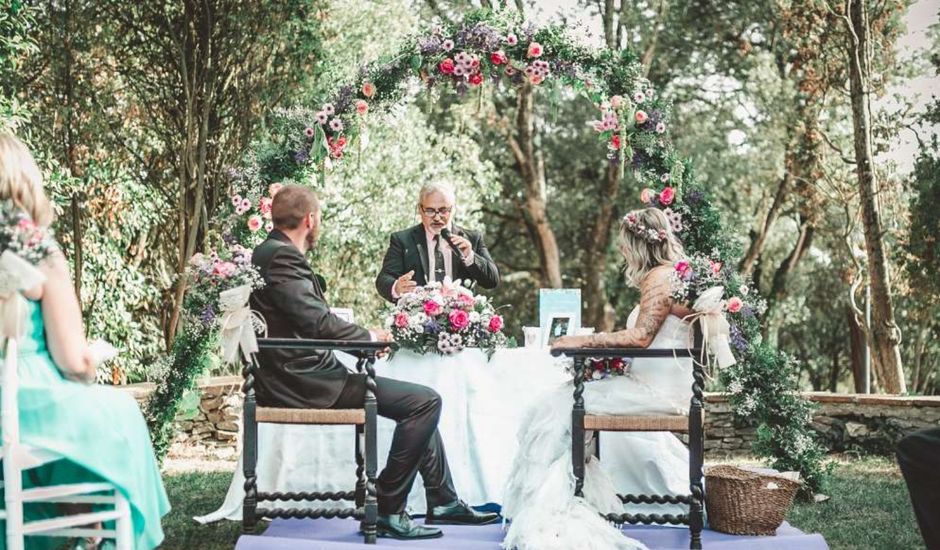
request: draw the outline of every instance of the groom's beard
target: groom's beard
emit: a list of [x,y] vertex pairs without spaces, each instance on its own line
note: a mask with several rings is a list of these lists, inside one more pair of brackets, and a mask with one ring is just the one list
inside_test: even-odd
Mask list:
[[307,251],[312,250],[315,246],[318,240],[319,236],[319,228],[315,227],[310,230],[305,237],[305,242],[307,246]]

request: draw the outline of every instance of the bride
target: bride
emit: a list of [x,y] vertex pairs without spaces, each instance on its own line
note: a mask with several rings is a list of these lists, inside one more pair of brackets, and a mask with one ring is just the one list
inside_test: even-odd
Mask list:
[[[683,494],[688,492],[688,450],[675,436],[669,433],[615,433],[605,435],[603,449],[612,476],[608,476],[598,460],[592,456],[585,465],[584,498],[574,497],[575,483],[571,462],[571,434],[572,386],[570,382],[541,397],[537,405],[528,411],[519,431],[520,444],[504,494],[503,514],[510,522],[502,547],[520,550],[603,549],[634,550],[647,548],[641,543],[627,537],[598,514],[624,510],[616,492],[636,494]],[[672,299],[670,277],[674,263],[683,257],[682,247],[672,232],[666,214],[654,207],[628,213],[620,223],[620,249],[626,263],[625,272],[627,282],[641,291],[640,303],[629,316],[626,329],[611,333],[558,338],[553,347],[624,347],[685,348],[690,342],[690,325],[681,320],[692,312]],[[690,359],[634,359],[626,375],[585,384],[584,403],[589,414],[687,414],[691,395],[692,369]],[[633,505],[626,511],[649,513],[651,509]]]

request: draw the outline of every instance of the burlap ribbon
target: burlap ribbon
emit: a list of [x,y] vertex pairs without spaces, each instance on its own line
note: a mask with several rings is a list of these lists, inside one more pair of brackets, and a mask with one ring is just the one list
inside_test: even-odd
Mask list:
[[258,345],[252,322],[251,312],[248,303],[251,290],[250,285],[243,285],[220,293],[219,302],[223,313],[221,318],[222,338],[222,351],[224,361],[231,363],[237,361],[240,349],[245,360],[249,360],[251,354],[258,351]]
[[35,287],[43,283],[46,279],[45,275],[36,267],[10,250],[5,250],[0,256],[0,335],[6,338],[15,339],[22,335],[25,306],[25,300],[21,292]]
[[724,303],[722,299],[724,292],[724,288],[720,286],[715,286],[702,293],[693,305],[693,313],[683,318],[683,321],[692,322],[697,319],[702,324],[703,346],[714,356],[719,367],[724,368],[737,363],[732,353],[729,340],[730,336],[730,326],[724,314]]

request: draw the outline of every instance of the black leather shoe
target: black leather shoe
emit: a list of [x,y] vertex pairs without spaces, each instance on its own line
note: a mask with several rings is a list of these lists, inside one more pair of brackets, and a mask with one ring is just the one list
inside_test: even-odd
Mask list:
[[377,533],[379,537],[386,537],[403,540],[429,539],[442,537],[443,533],[439,529],[426,527],[414,523],[408,514],[403,513],[391,515],[377,515]]
[[457,500],[449,504],[441,506],[437,506],[430,509],[425,520],[425,524],[449,525],[484,525],[492,523],[498,520],[499,516],[497,513],[482,513],[476,511],[461,500]]

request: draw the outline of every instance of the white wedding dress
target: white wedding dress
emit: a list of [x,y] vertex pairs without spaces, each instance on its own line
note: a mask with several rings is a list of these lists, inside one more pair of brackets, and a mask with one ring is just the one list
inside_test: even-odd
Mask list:
[[[605,433],[601,439],[601,462],[592,456],[585,466],[584,499],[574,497],[575,480],[571,462],[571,419],[573,385],[569,382],[544,395],[526,414],[519,431],[519,447],[505,491],[502,514],[510,523],[502,545],[508,550],[634,550],[646,548],[643,544],[627,537],[601,517],[597,512],[664,513],[688,513],[685,506],[623,505],[615,494],[689,494],[688,452],[684,444],[670,433]],[[584,398],[586,411],[592,414],[687,414],[691,397],[692,369],[691,359],[635,359],[628,374],[585,384]],[[650,348],[687,348],[691,338],[689,325],[671,314],[666,318]],[[627,327],[634,327],[638,311],[636,307],[628,318]]]

